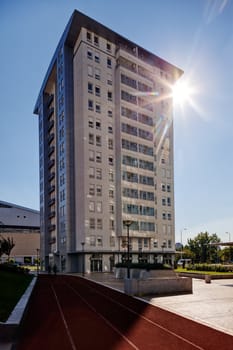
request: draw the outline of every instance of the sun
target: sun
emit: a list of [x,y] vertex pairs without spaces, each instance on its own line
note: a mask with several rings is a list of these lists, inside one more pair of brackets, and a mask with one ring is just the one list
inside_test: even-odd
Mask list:
[[172,86],[172,96],[174,104],[178,104],[178,105],[182,106],[186,103],[191,101],[191,96],[192,98],[193,91],[188,81],[183,80],[179,80],[176,84]]

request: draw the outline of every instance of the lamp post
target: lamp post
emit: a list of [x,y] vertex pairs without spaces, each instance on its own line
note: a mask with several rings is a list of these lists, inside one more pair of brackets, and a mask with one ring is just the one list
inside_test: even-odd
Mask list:
[[36,249],[37,253],[37,277],[39,274],[39,248]]
[[130,249],[129,232],[129,227],[131,226],[132,222],[132,220],[123,220],[123,224],[127,227],[127,277],[129,280],[130,276],[130,266],[129,268],[130,262]]
[[161,246],[162,250],[162,265],[164,261],[164,248],[166,247],[166,243],[165,240]]
[[224,232],[229,235],[229,242],[231,242],[231,233],[229,232]]
[[84,248],[85,242],[81,242],[82,248],[82,275],[84,278],[85,274],[85,261],[84,252]]
[[183,236],[182,238],[183,232],[183,231],[187,230],[187,228],[183,228],[182,230],[181,228],[181,260],[183,256],[183,244],[182,240]]

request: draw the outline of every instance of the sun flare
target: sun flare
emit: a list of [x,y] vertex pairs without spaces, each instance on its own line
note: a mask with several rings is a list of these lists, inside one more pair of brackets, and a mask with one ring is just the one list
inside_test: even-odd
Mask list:
[[188,82],[184,80],[179,80],[172,88],[172,95],[174,103],[174,104],[178,104],[182,106],[186,103],[189,102],[190,102],[193,92],[192,88],[191,87]]

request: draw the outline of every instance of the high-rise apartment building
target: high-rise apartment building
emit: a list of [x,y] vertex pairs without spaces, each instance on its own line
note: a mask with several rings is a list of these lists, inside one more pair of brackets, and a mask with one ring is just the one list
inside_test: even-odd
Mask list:
[[39,115],[41,241],[41,253],[46,265],[54,262],[66,271],[110,271],[116,262],[124,261],[128,256],[127,227],[124,220],[130,220],[129,232],[130,240],[130,260],[134,262],[143,261],[172,263],[175,250],[174,221],[173,133],[171,86],[182,74],[181,70],[141,47],[77,11],[74,11],[55,52],[41,88],[34,112]]

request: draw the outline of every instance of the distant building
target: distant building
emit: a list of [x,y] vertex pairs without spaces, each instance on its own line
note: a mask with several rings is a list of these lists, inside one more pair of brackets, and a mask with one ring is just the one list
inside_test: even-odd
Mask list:
[[[39,211],[34,210],[16,205],[8,202],[0,201],[0,237],[7,238],[13,238],[15,245],[11,252],[10,258],[17,262],[24,264],[33,264],[39,253],[38,249],[40,249],[40,216]],[[2,261],[6,261],[7,255],[2,255]]]
[[130,260],[134,262],[173,262],[175,251],[174,218],[173,130],[173,111],[171,93],[171,87],[182,74],[181,70],[133,42],[112,31],[101,24],[75,10],[61,38],[43,82],[34,111],[39,117],[40,184],[41,234],[41,251],[47,265],[54,262],[67,272],[76,271],[81,272],[84,264],[86,272],[97,271],[111,271],[115,263],[127,260],[127,229],[124,222],[130,219]]

